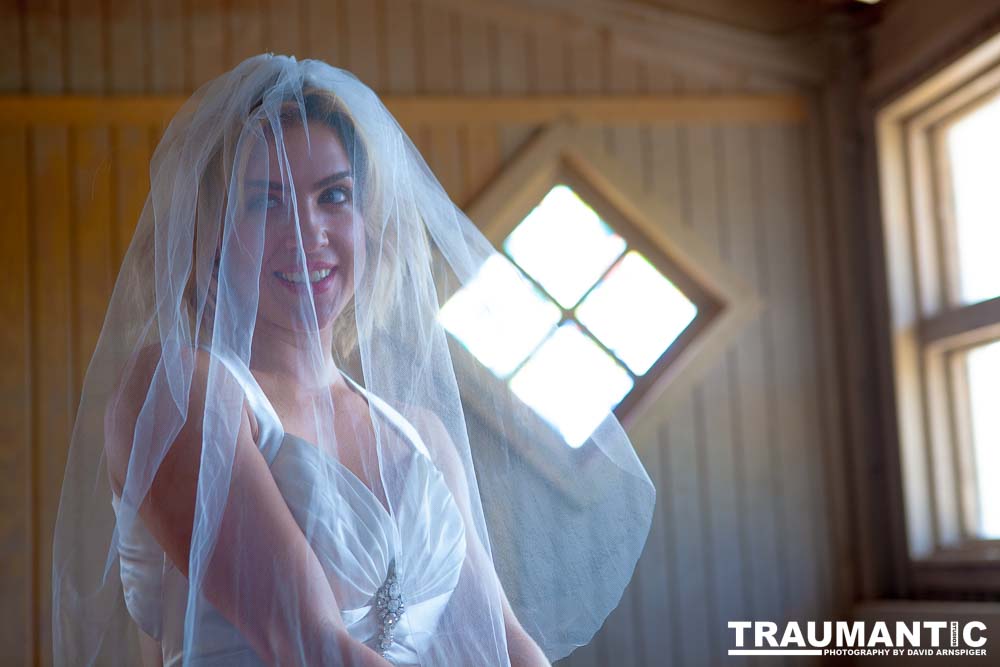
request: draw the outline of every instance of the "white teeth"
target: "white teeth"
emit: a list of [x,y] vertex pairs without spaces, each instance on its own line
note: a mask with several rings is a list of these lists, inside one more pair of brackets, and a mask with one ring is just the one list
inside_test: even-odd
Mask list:
[[[277,275],[284,280],[295,283],[304,283],[306,280],[306,274],[303,272],[287,273],[277,272]],[[321,270],[313,271],[309,273],[309,282],[317,282],[324,279],[331,273],[332,269],[323,269]]]

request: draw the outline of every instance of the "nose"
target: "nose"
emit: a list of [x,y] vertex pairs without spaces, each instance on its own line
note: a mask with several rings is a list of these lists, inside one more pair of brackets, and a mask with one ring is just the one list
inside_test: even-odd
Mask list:
[[[298,206],[299,226],[303,251],[308,253],[327,246],[329,241],[322,213],[314,210],[308,205],[302,205]],[[298,244],[293,234],[289,240],[289,246],[293,248]]]

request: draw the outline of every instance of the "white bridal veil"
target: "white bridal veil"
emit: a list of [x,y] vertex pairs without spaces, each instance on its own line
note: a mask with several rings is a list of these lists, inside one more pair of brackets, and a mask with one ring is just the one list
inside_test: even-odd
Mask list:
[[178,664],[340,664],[349,658],[343,629],[394,664],[510,665],[505,607],[552,661],[588,643],[620,599],[647,537],[654,503],[654,488],[617,419],[609,412],[582,446],[573,447],[443,329],[438,317],[442,304],[471,280],[496,251],[444,191],[408,138],[374,93],[350,73],[316,61],[261,54],[201,87],[174,116],[152,158],[151,188],[115,286],[101,334],[85,378],[68,460],[55,535],[53,573],[55,657],[58,665],[139,665],[150,651]]

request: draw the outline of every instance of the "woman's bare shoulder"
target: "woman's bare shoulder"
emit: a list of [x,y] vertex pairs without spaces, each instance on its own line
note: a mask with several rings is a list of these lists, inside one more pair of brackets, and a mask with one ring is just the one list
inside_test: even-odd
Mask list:
[[[115,390],[110,397],[105,410],[105,447],[107,452],[109,473],[113,487],[120,492],[132,451],[134,435],[139,416],[145,405],[151,400],[158,402],[149,408],[153,410],[178,410],[176,404],[165,377],[156,378],[163,354],[160,343],[153,343],[140,349],[126,365]],[[191,421],[192,415],[202,415],[204,411],[208,376],[211,364],[211,355],[206,349],[185,345],[180,351],[178,358],[182,364],[190,364],[191,373],[185,415],[185,424]],[[249,419],[255,441],[257,433],[257,423],[244,401],[244,419]],[[153,382],[159,383],[157,387],[153,390]]]

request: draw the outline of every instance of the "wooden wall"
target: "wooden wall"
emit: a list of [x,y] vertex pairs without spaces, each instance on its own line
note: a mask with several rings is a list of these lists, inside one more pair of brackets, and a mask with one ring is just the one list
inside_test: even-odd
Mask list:
[[[653,529],[633,583],[596,640],[564,661],[568,665],[751,664],[724,654],[731,641],[728,620],[844,619],[854,594],[853,549],[843,410],[834,322],[836,293],[830,257],[834,218],[827,214],[820,117],[803,124],[628,126],[597,128],[608,148],[643,175],[643,188],[666,201],[765,302],[761,311],[683,400],[650,412],[633,430],[634,443],[659,491]],[[266,50],[324,59],[354,71],[380,93],[531,94],[555,93],[730,92],[781,88],[816,92],[737,62],[729,66],[656,57],[655,49],[621,50],[601,26],[539,24],[507,12],[438,0],[335,0],[174,2],[116,0],[64,3],[31,2],[29,11],[0,10],[0,35],[10,56],[0,60],[0,86],[5,94],[184,94],[248,56]],[[2,128],[0,134],[4,282],[0,300],[5,362],[0,370],[0,551],[0,655],[10,665],[49,664],[50,544],[65,456],[81,385],[117,269],[148,187],[147,163],[159,131],[148,126]],[[467,203],[534,130],[512,117],[507,125],[473,130],[464,126],[407,128],[456,202]]]

